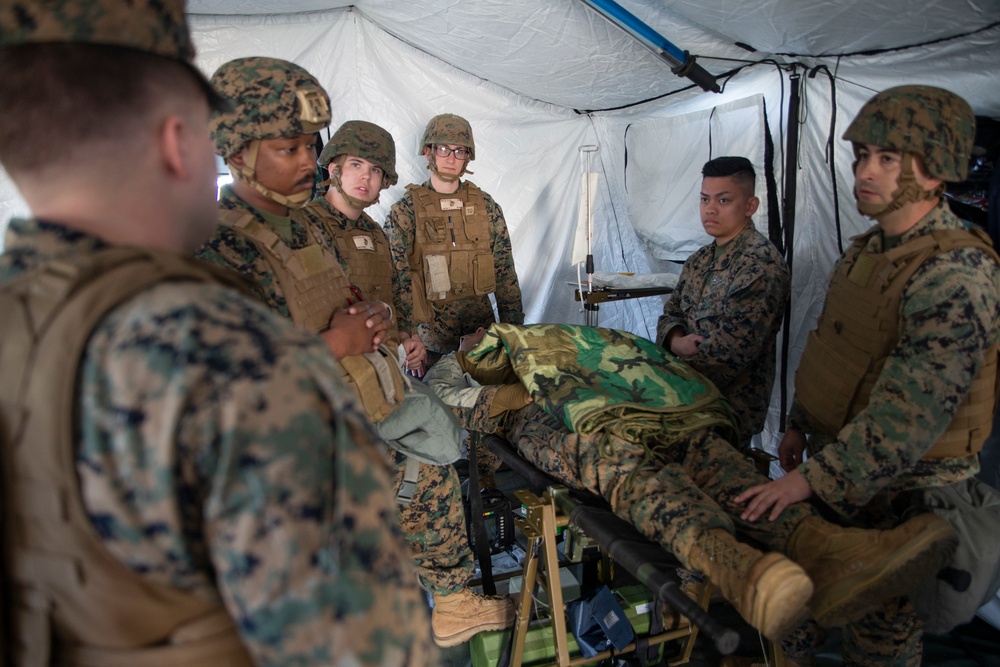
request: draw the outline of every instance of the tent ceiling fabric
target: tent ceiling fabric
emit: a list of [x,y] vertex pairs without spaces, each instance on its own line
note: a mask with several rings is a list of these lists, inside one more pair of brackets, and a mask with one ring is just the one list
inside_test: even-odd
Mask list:
[[[570,260],[580,199],[583,145],[599,145],[592,168],[599,174],[594,206],[594,254],[597,271],[651,273],[678,269],[674,261],[710,239],[700,229],[697,198],[702,163],[723,154],[746,154],[763,173],[765,120],[775,146],[776,196],[784,197],[788,92],[793,68],[801,89],[789,364],[784,371],[791,387],[796,363],[823,301],[828,273],[844,240],[872,224],[857,213],[852,195],[851,148],[840,138],[851,117],[874,92],[903,82],[945,86],[966,98],[979,115],[1000,117],[1000,0],[617,0],[716,76],[756,61],[771,60],[722,79],[723,94],[706,93],[671,73],[667,64],[577,0],[188,0],[199,65],[207,74],[231,58],[261,54],[293,60],[311,71],[331,91],[334,128],[349,118],[366,118],[387,128],[396,139],[400,180],[369,213],[380,222],[407,183],[426,179],[426,164],[417,157],[418,137],[428,117],[448,111],[468,117],[474,129],[478,156],[471,179],[495,197],[506,214],[529,322],[580,322],[584,318],[568,284],[579,275]],[[647,298],[601,304],[599,324],[652,337],[663,300]],[[28,209],[0,168],[0,227]],[[779,410],[777,382],[764,444],[775,445]],[[761,213],[754,222],[765,233],[768,223]],[[765,194],[763,179],[758,177],[758,197]],[[832,213],[839,203],[840,228]],[[876,54],[838,56],[873,50]]]
[[[614,109],[690,87],[689,80],[672,75],[669,66],[577,0],[422,0],[418,2],[391,0],[324,1],[320,0],[189,0],[190,14],[247,15],[313,12],[352,7],[397,38],[464,71],[532,99],[578,110]],[[917,12],[910,0],[812,0],[759,0],[753,3],[728,0],[618,0],[620,4],[678,46],[698,56],[700,64],[716,76],[741,64],[732,60],[756,60],[788,52],[811,66],[810,58],[900,48],[969,33],[1000,21],[1000,0],[923,0]],[[756,48],[755,54],[736,46],[737,41]]]

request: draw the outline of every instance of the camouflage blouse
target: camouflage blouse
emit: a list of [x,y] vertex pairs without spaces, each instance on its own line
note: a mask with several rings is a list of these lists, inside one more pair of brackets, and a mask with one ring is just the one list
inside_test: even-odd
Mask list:
[[[845,515],[854,515],[882,491],[894,491],[948,484],[973,476],[979,469],[977,456],[920,460],[949,422],[968,390],[988,348],[1000,340],[1000,266],[979,249],[963,248],[940,254],[923,263],[904,290],[899,309],[900,337],[870,394],[869,404],[840,431],[835,441],[826,443],[818,435],[809,440],[812,457],[798,468],[816,495]],[[935,230],[962,229],[965,225],[942,203],[900,238],[900,243]],[[789,415],[789,423],[808,433],[810,429],[801,409],[794,402]],[[869,250],[882,252],[882,234],[872,235]]]
[[[487,327],[496,320],[489,296],[474,297],[451,302],[442,306],[433,321],[419,325],[419,330],[413,323],[413,308],[410,258],[413,254],[416,221],[412,194],[408,192],[394,204],[386,218],[384,226],[389,239],[395,267],[399,274],[400,304],[398,318],[400,331],[420,331],[425,343],[433,352],[446,353],[457,348],[459,336],[475,331],[478,326]],[[502,210],[489,194],[483,192],[491,225],[490,244],[493,250],[496,284],[495,296],[500,323],[522,324],[524,320],[521,292],[512,254],[510,238]],[[423,187],[430,188],[429,180]],[[431,343],[441,341],[440,345]]]
[[[435,665],[427,614],[396,519],[388,471],[372,445],[374,438],[323,343],[255,302],[221,286],[178,282],[158,285],[112,310],[92,333],[79,367],[77,470],[89,518],[110,553],[129,568],[158,583],[181,588],[225,605],[257,665]],[[13,220],[8,230],[4,255],[0,255],[0,282],[7,282],[47,260],[106,247],[99,239],[45,222]]]
[[705,338],[694,354],[682,360],[711,379],[729,400],[739,417],[739,425],[744,442],[762,430],[770,402],[776,362],[776,337],[781,325],[790,286],[789,273],[785,262],[773,244],[752,226],[752,222],[734,238],[720,248],[713,243],[700,248],[686,260],[676,288],[667,301],[657,325],[657,341],[662,344],[667,333],[675,326],[681,326],[686,334],[698,334]]

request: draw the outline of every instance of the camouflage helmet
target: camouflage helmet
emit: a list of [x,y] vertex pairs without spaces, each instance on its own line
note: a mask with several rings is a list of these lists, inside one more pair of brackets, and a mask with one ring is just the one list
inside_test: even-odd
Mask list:
[[252,141],[296,136],[314,133],[328,125],[330,120],[330,103],[329,96],[315,77],[299,66],[284,60],[262,57],[238,58],[220,66],[212,76],[211,83],[234,104],[232,112],[214,114],[210,125],[217,154],[227,159],[235,155]]
[[425,147],[435,144],[446,144],[463,146],[469,149],[470,153],[469,157],[470,161],[475,159],[475,148],[471,126],[467,120],[457,115],[448,113],[435,116],[427,123],[420,142],[418,155],[422,155]]
[[350,120],[340,126],[323,149],[318,161],[321,166],[326,166],[342,155],[350,155],[364,159],[380,167],[385,173],[381,187],[386,188],[397,183],[398,177],[395,168],[395,143],[390,133],[376,124],[360,120]]
[[193,64],[195,52],[185,17],[185,0],[135,0],[131,2],[116,0],[20,0],[0,4],[0,48],[30,43],[47,43],[72,42],[129,48],[179,61],[189,68],[202,86],[213,108],[222,109],[228,108],[222,97],[209,85],[204,76]]
[[890,88],[872,97],[862,108],[844,134],[844,139],[857,144],[867,144],[920,156],[929,176],[949,182],[959,182],[965,179],[974,141],[975,119],[972,109],[964,99],[949,91],[931,86],[912,85]]

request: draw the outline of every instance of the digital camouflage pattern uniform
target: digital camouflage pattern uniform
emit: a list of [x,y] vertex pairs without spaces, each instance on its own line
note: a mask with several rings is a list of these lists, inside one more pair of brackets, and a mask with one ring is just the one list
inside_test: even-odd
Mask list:
[[[631,522],[650,539],[662,545],[682,561],[702,532],[718,527],[730,532],[739,529],[776,551],[782,551],[800,522],[813,512],[804,504],[794,505],[774,523],[748,523],[739,519],[743,507],[733,501],[746,488],[767,481],[745,460],[738,450],[713,431],[710,423],[720,424],[718,417],[705,421],[705,428],[696,428],[681,437],[664,427],[662,438],[654,434],[648,438],[660,446],[648,447],[632,438],[615,435],[610,426],[585,435],[570,431],[565,424],[535,404],[490,418],[490,405],[498,387],[471,383],[454,354],[443,357],[427,374],[427,383],[453,408],[463,427],[473,431],[499,434],[507,438],[529,462],[573,488],[585,490],[603,497],[618,515]],[[641,352],[631,360],[630,370],[643,376],[643,367],[651,376],[656,374],[651,357],[642,362]],[[532,337],[532,348],[546,351],[545,341]],[[550,324],[524,328],[528,333]],[[628,338],[627,332],[616,332]],[[649,349],[658,349],[650,342]]]
[[[388,239],[383,229],[367,213],[362,212],[357,220],[352,220],[335,209],[325,198],[321,196],[312,200],[301,212],[297,212],[295,216],[307,219],[311,224],[328,225],[331,230],[331,235],[335,234],[337,230],[343,231],[358,230],[364,231],[384,240],[388,245]],[[394,314],[398,313],[401,307],[399,296],[400,292],[400,274],[392,270],[390,287],[392,294],[391,298]],[[350,267],[347,262],[343,260],[343,254],[337,253],[342,261],[342,265],[350,279],[351,274]],[[367,300],[372,300],[372,295],[364,294]],[[383,297],[375,300],[384,300]]]
[[[400,331],[417,331],[431,355],[430,363],[438,356],[458,348],[460,336],[473,332],[479,327],[487,327],[496,321],[521,325],[524,320],[521,293],[513,259],[509,234],[502,210],[489,194],[482,192],[486,202],[486,212],[490,222],[489,244],[493,252],[496,285],[495,298],[497,303],[498,319],[488,296],[479,296],[453,301],[436,308],[433,320],[418,325],[414,324],[411,270],[411,258],[414,253],[415,226],[416,222],[413,193],[407,192],[392,207],[385,221],[385,230],[389,238],[394,264],[399,275],[400,303],[398,316]],[[463,182],[455,196],[460,198],[467,184]],[[420,187],[431,189],[430,180]]]
[[[241,295],[219,286],[184,282],[160,284],[116,307],[94,330],[79,368],[77,471],[90,519],[109,552],[125,566],[155,582],[194,592],[208,600],[220,600],[235,620],[242,640],[258,664],[282,665],[430,664],[427,614],[406,559],[402,536],[387,518],[393,511],[387,471],[373,447],[374,438],[324,344]],[[55,258],[91,254],[109,246],[97,238],[46,221],[12,220],[0,260],[0,283],[7,283]]]
[[[798,467],[815,494],[838,512],[864,525],[887,528],[900,522],[899,508],[892,508],[892,500],[901,491],[946,485],[972,477],[979,469],[977,455],[921,460],[949,421],[981,364],[985,350],[1000,341],[1000,267],[982,251],[968,248],[954,250],[928,260],[911,279],[899,308],[903,335],[884,367],[867,406],[833,437],[813,429],[797,401],[792,402],[788,423],[810,434],[810,458]],[[910,603],[904,599],[844,629],[845,659],[856,665],[920,665],[922,650],[921,625]],[[899,239],[899,244],[936,230],[967,228],[943,202]],[[879,232],[868,241],[867,250],[882,253],[884,240]]]
[[[401,535],[388,518],[393,510],[387,472],[377,457],[372,434],[322,341],[296,329],[241,293],[213,284],[181,281],[160,283],[114,307],[89,333],[78,367],[65,369],[77,379],[74,466],[83,503],[94,531],[111,557],[141,577],[224,605],[254,661],[262,665],[424,665],[436,662],[421,597],[407,564]],[[153,53],[190,68],[214,109],[226,106],[193,64],[194,52],[186,24],[183,0],[140,0],[124,3],[107,0],[22,0],[0,7],[0,48],[29,42],[102,44]],[[0,284],[6,286],[70,259],[85,259],[114,248],[98,238],[51,221],[12,220],[0,260]]]
[[[453,466],[420,465],[417,492],[410,507],[400,507],[400,522],[422,581],[434,592],[445,594],[461,590],[474,574],[473,556],[467,540],[462,509],[459,479]],[[220,226],[212,239],[199,249],[196,257],[239,272],[254,284],[269,307],[287,318],[291,317],[283,294],[269,261],[256,245],[230,228]],[[221,210],[241,210],[253,215],[258,222],[271,225],[293,250],[318,241],[333,253],[337,247],[325,226],[311,224],[299,212],[288,218],[280,218],[248,205],[227,186],[223,188],[219,203]],[[406,464],[405,456],[393,450],[390,455],[394,468],[393,494],[397,493],[402,485]]]
[[736,412],[743,443],[748,444],[751,437],[763,430],[775,375],[776,340],[789,294],[790,284],[787,266],[777,248],[749,222],[739,234],[721,247],[713,243],[702,247],[686,260],[677,285],[665,304],[657,325],[657,341],[669,348],[664,336],[675,326],[681,326],[686,334],[698,334],[705,338],[694,354],[683,358],[684,362],[711,379],[728,399]]
[[[789,411],[789,426],[810,434],[810,458],[797,468],[817,496],[841,514],[865,525],[883,527],[898,524],[903,507],[893,503],[904,492],[951,484],[972,477],[979,469],[976,455],[923,459],[952,419],[984,362],[986,351],[1000,341],[1000,267],[984,250],[967,246],[946,251],[927,259],[905,285],[898,309],[898,341],[889,354],[864,407],[836,433],[824,433],[812,426],[798,398]],[[862,214],[877,218],[901,202],[939,197],[943,189],[924,191],[912,182],[911,155],[921,156],[928,175],[952,182],[964,180],[974,132],[974,116],[966,101],[947,91],[925,86],[907,86],[886,90],[868,101],[843,137],[848,140],[904,152],[900,187],[888,209],[859,203]],[[922,625],[905,597],[843,629],[845,665],[920,665],[922,650]],[[886,239],[880,230],[868,237],[863,252],[881,253],[941,230],[967,230],[943,201],[898,238]],[[843,256],[831,274],[835,275],[845,260]],[[831,291],[828,304],[837,297]]]

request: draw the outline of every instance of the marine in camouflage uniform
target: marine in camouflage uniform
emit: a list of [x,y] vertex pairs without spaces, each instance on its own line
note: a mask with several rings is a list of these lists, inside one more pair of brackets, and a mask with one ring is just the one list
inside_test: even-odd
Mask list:
[[[943,556],[931,542],[954,540],[949,526],[936,517],[925,517],[897,535],[837,528],[822,521],[808,505],[798,504],[774,523],[756,524],[742,520],[736,497],[746,488],[765,479],[714,429],[727,427],[716,389],[658,346],[624,332],[557,325],[494,325],[472,352],[445,356],[428,372],[427,381],[454,410],[467,429],[506,436],[527,460],[572,487],[600,495],[623,518],[674,554],[684,566],[706,573],[741,614],[768,637],[778,639],[804,618],[806,601],[820,622],[833,625],[864,612],[862,608],[913,584],[913,579],[932,574]],[[501,362],[506,354],[520,384],[529,390],[534,402],[507,400],[505,412],[497,412],[492,404],[512,380]],[[777,553],[763,554],[733,539],[734,530],[743,531],[771,549],[786,552],[791,560]],[[649,414],[641,415],[641,429],[629,428],[627,415],[635,410],[661,412],[660,428],[649,428]],[[860,571],[886,564],[899,573],[869,590],[873,580]],[[605,407],[594,410],[607,384],[597,381],[622,373],[629,376],[604,395]],[[904,541],[917,546],[924,555],[914,560],[892,554]],[[630,378],[656,378],[633,385],[632,400],[625,399]],[[581,420],[569,417],[583,407],[588,417]],[[571,431],[568,422],[587,431]]]
[[[845,517],[872,526],[895,526],[912,495],[963,483],[978,471],[976,452],[989,432],[995,395],[996,346],[1000,340],[1000,266],[987,241],[983,241],[942,202],[943,181],[963,181],[973,141],[974,115],[966,102],[949,91],[925,86],[904,86],[886,90],[868,101],[844,135],[855,147],[855,193],[860,211],[878,222],[868,233],[858,236],[835,267],[824,311],[806,347],[796,379],[796,398],[789,415],[789,430],[778,451],[789,474],[749,494],[751,516],[778,511],[787,500],[814,495]],[[844,631],[846,665],[920,665],[922,625],[908,599],[896,600]],[[858,296],[871,284],[867,276],[890,276],[877,283],[896,297],[881,301]],[[894,274],[880,273],[878,261],[895,260],[898,267]],[[844,400],[838,387],[861,385],[855,398]],[[864,336],[880,341],[881,351],[865,352]],[[852,353],[831,332],[831,326],[854,346]],[[862,310],[865,319],[857,323],[843,313]],[[887,337],[867,334],[881,322]],[[800,462],[808,433],[810,460]],[[914,260],[912,249],[929,248]],[[831,348],[840,356],[831,364]],[[861,381],[869,367],[872,378]],[[845,294],[852,300],[845,312]]]
[[[388,472],[378,458],[372,434],[323,343],[222,282],[191,277],[151,285],[100,314],[92,331],[70,332],[60,347],[79,337],[83,354],[68,378],[51,378],[56,390],[77,380],[66,405],[76,418],[60,414],[52,393],[26,403],[29,421],[71,422],[64,432],[75,450],[68,456],[80,495],[50,506],[82,506],[90,523],[83,529],[113,562],[112,574],[130,591],[136,582],[167,593],[155,601],[134,597],[117,601],[115,587],[90,592],[79,607],[42,582],[54,573],[78,572],[83,588],[95,560],[74,552],[48,551],[49,572],[18,565],[16,587],[5,570],[1,595],[25,596],[31,604],[3,599],[3,613],[37,613],[18,639],[0,636],[0,650],[16,664],[51,664],[47,656],[89,656],[90,664],[146,664],[146,660],[192,665],[418,665],[435,664],[420,593],[407,564],[405,543],[393,522]],[[0,158],[40,219],[11,221],[0,268],[3,298],[25,283],[38,295],[72,274],[73,266],[100,266],[101,259],[122,252],[145,256],[137,267],[146,275],[157,257],[194,275],[215,273],[184,258],[209,230],[214,188],[205,97],[220,99],[196,70],[182,2],[25,1],[0,7],[0,87],[6,104],[24,96],[5,118],[0,138]],[[178,595],[201,600],[207,609],[223,607],[239,640],[196,658],[188,651],[226,636],[226,625],[198,629],[208,633],[184,637],[171,628],[148,644],[127,633],[128,617]],[[45,137],[52,122],[74,129],[59,137],[61,156],[91,154],[93,171],[83,182],[67,178],[58,185],[75,203],[67,213],[47,189],[39,197],[34,164],[53,170],[45,150],[40,162],[26,162],[21,137]],[[161,165],[172,160],[154,138],[184,127],[183,179]],[[60,108],[105,122],[97,138],[51,111]],[[157,152],[133,182],[134,164],[116,168],[116,161],[137,148]],[[6,526],[26,501],[6,479],[2,487]],[[154,168],[162,183],[138,200],[120,197],[121,190],[151,182]],[[14,415],[4,414],[3,457],[26,446],[7,430]],[[94,97],[94,90],[120,90],[117,103]],[[73,561],[82,569],[58,570],[58,559]],[[22,540],[7,534],[3,546],[17,550]],[[5,311],[5,327],[17,327],[13,308]],[[122,629],[108,626],[116,604]],[[67,532],[33,539],[70,540]],[[41,474],[46,460],[26,461]],[[3,356],[5,377],[15,359]],[[130,134],[115,136],[125,122]]]
[[[677,285],[665,304],[657,326],[657,340],[683,358],[685,362],[705,375],[717,385],[737,412],[742,444],[749,445],[750,438],[763,429],[775,374],[776,338],[789,294],[789,273],[784,260],[771,242],[754,228],[751,218],[760,201],[753,195],[754,170],[747,158],[721,157],[705,163],[700,207],[703,226],[716,240],[692,254],[685,262]],[[670,339],[692,335],[700,337],[694,349],[672,349]]]
[[[395,184],[398,178],[395,168],[395,142],[386,130],[368,121],[352,120],[342,124],[323,148],[318,164],[329,171],[329,186],[325,194],[315,197],[301,212],[301,216],[313,224],[324,226],[333,237],[351,283],[359,289],[367,301],[390,301],[398,313],[400,307],[399,273],[394,269],[387,236],[380,226],[363,210],[377,203],[383,190]],[[418,377],[426,370],[427,350],[414,331],[400,331],[396,327],[392,337],[400,339],[405,355],[404,367]],[[343,181],[345,171],[351,193],[346,192]]]
[[[524,320],[521,292],[511,250],[511,242],[502,210],[492,197],[469,182],[460,180],[469,162],[475,159],[475,146],[470,125],[466,120],[453,114],[442,114],[430,120],[421,139],[420,152],[428,160],[429,180],[420,186],[410,185],[402,198],[393,205],[385,221],[396,269],[400,275],[400,306],[398,315],[400,330],[417,332],[429,351],[431,364],[440,356],[457,348],[460,337],[495,322],[521,324]],[[443,238],[444,244],[460,242],[466,237],[460,217],[485,215],[488,223],[488,239],[479,239],[492,255],[493,274],[484,280],[493,280],[498,318],[486,294],[471,295],[441,303],[431,302],[432,315],[422,316],[414,310],[415,274],[418,278],[425,269],[413,260],[421,258],[421,250],[418,246],[416,201],[426,195],[435,201],[444,195],[453,195],[448,201],[460,200],[463,204],[454,209],[453,219]],[[465,147],[467,154],[460,159],[452,152],[443,157],[434,154],[437,146]],[[468,212],[473,187],[485,202],[485,211]],[[458,261],[453,253],[449,263],[453,275]],[[424,280],[417,280],[417,289],[424,285]]]
[[[342,280],[340,295],[324,295],[310,307],[316,317],[314,324],[336,321],[337,310],[349,310],[349,292],[344,289],[351,269],[337,250],[335,230],[313,215],[305,215],[302,210],[306,203],[299,193],[308,193],[305,176],[299,179],[299,192],[285,192],[267,170],[256,168],[251,172],[233,156],[253,153],[246,145],[272,138],[285,140],[300,148],[314,128],[296,121],[300,90],[321,92],[324,102],[327,94],[310,74],[291,63],[269,58],[238,59],[220,67],[211,80],[234,100],[238,109],[230,114],[217,114],[212,123],[217,152],[228,161],[235,178],[251,187],[237,185],[224,187],[219,204],[222,220],[242,219],[239,224],[220,224],[214,237],[196,253],[199,258],[237,271],[254,283],[268,305],[301,326],[309,326],[291,306],[276,272],[275,261],[256,240],[243,233],[249,220],[276,234],[291,252],[319,248],[336,267],[327,266],[325,270]],[[474,596],[466,586],[474,574],[473,556],[468,543],[458,475],[453,466],[420,464],[411,501],[399,508],[399,520],[421,580],[436,598],[432,624],[434,639],[443,647],[462,642],[476,632],[504,628],[513,618],[512,605],[506,600]],[[388,454],[394,469],[393,491],[398,495],[406,482],[407,456],[395,450]],[[265,195],[270,212],[248,202],[240,193],[253,197],[258,192]],[[265,101],[244,119],[237,117],[247,100]],[[342,357],[330,340],[350,336],[328,328],[324,334],[338,359]],[[315,165],[316,156],[310,145],[299,165]],[[457,598],[467,602],[451,614],[444,612]],[[383,317],[391,317],[391,311],[385,302],[366,301],[383,307]],[[289,83],[288,87],[271,90],[277,81]],[[332,285],[316,285],[313,289],[333,289]]]

